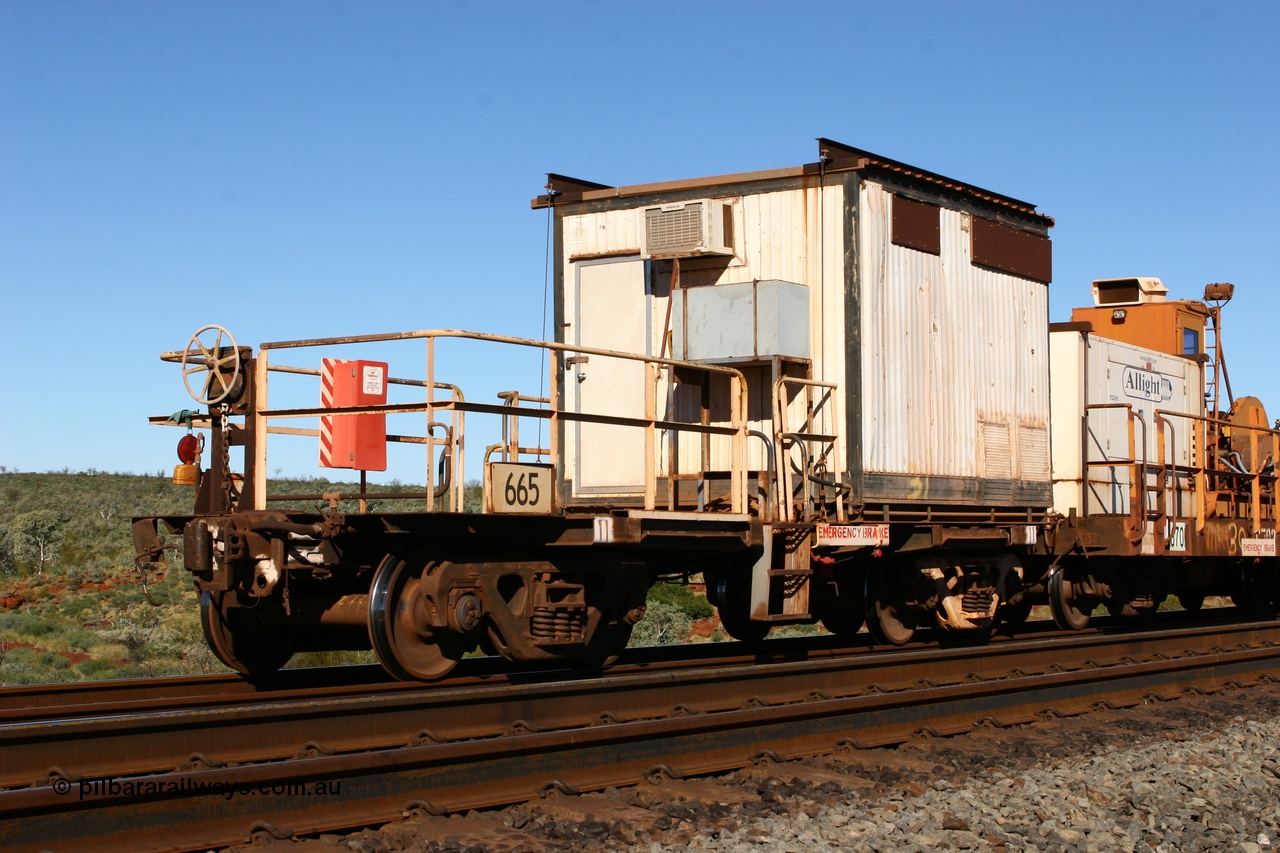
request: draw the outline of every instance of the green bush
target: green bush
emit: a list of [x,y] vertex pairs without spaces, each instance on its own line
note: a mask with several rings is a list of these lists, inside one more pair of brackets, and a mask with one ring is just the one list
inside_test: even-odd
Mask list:
[[71,663],[69,659],[63,655],[53,652],[46,652],[40,656],[39,661],[43,667],[53,670],[63,670],[71,668]]
[[290,669],[347,665],[377,664],[376,655],[371,651],[338,651],[314,651],[295,654],[285,666]]
[[59,631],[59,625],[53,621],[47,620],[26,612],[16,611],[0,612],[0,630],[7,630],[19,637],[30,639],[37,639],[46,637]]
[[715,609],[704,596],[694,593],[687,585],[668,583],[657,583],[649,590],[647,598],[650,604],[658,602],[674,607],[682,612],[692,620],[706,618],[714,615]]
[[645,617],[635,626],[628,646],[648,646],[677,644],[687,641],[692,624],[691,618],[679,608],[661,601],[650,601],[647,606]]
[[70,631],[63,639],[63,643],[70,649],[74,651],[85,652],[102,644],[103,640],[99,635],[90,630],[81,628]]
[[78,664],[75,668],[81,675],[87,678],[91,678],[109,673],[113,676],[116,668],[111,662],[104,659],[91,658]]
[[64,600],[59,607],[62,613],[71,618],[78,618],[82,612],[89,611],[96,614],[99,610],[99,605],[97,600],[91,597],[82,595]]

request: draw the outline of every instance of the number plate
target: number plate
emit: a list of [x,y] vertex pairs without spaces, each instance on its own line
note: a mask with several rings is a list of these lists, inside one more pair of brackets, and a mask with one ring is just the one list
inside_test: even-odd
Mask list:
[[555,486],[555,473],[552,465],[522,463],[492,462],[488,465],[486,481],[486,511],[497,513],[534,513],[549,514],[554,511],[553,495]]
[[889,544],[889,525],[836,525],[818,524],[816,530],[818,546],[849,546],[858,547],[881,546]]

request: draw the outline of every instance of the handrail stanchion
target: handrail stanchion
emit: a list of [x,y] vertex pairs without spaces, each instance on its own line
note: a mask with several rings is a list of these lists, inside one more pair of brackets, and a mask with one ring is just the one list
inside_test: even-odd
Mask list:
[[[644,460],[645,467],[644,500],[645,511],[653,511],[656,507],[656,450],[655,446],[656,434],[656,365],[652,362],[646,362],[644,396],[645,425]],[[668,480],[668,488],[671,489],[670,474]]]
[[252,420],[251,433],[253,440],[253,510],[265,510],[267,505],[267,458],[268,418],[264,413],[269,411],[267,379],[269,358],[266,349],[260,349],[255,362],[254,401],[254,414]]

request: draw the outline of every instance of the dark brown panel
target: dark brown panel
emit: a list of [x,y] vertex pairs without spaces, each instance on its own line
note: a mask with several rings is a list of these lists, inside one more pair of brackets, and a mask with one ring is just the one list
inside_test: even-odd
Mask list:
[[975,216],[972,220],[972,260],[974,264],[1046,283],[1051,281],[1052,272],[1050,239],[1045,237]]
[[936,205],[920,202],[895,194],[892,203],[892,240],[894,244],[918,250],[936,255],[940,255],[940,208]]
[[611,189],[612,186],[547,172],[547,178],[546,188],[549,194],[538,196],[531,201],[531,207],[536,209],[548,206],[554,197],[560,203],[580,200],[583,192],[602,189]]
[[1078,322],[1067,322],[1049,323],[1049,332],[1081,332],[1090,333],[1094,330],[1092,322],[1086,321]]
[[1120,281],[1111,281],[1099,283],[1095,282],[1098,295],[1099,305],[1120,304],[1133,304],[1141,301],[1141,288],[1137,278]]

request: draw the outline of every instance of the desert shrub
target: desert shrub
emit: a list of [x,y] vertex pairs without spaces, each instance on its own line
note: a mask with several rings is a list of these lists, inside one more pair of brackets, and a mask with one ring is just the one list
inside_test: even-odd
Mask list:
[[63,655],[53,652],[46,652],[40,655],[39,662],[42,667],[52,670],[63,670],[71,668],[71,663],[69,659]]
[[83,612],[88,611],[93,614],[97,614],[100,610],[97,599],[87,596],[81,595],[65,599],[61,602],[58,608],[62,613],[71,618],[78,619]]
[[32,649],[23,647],[18,648],[6,647],[0,663],[0,684],[27,684],[40,683],[51,680],[49,672],[41,663],[42,654]]
[[347,665],[377,664],[376,655],[371,651],[339,651],[314,651],[295,654],[285,666],[290,669]]
[[110,661],[98,658],[91,658],[78,664],[75,668],[84,678],[106,677],[110,677],[114,675],[116,668]]
[[675,607],[687,615],[691,620],[711,617],[715,612],[714,608],[705,597],[694,592],[685,584],[657,583],[648,592],[648,603],[660,602]]
[[15,637],[33,640],[44,638],[59,631],[59,626],[52,621],[43,619],[31,613],[20,611],[6,611],[0,613],[0,630],[11,632]]
[[92,631],[84,629],[78,629],[70,632],[65,638],[65,642],[69,648],[78,651],[86,651],[102,644],[103,642],[102,638]]
[[646,609],[646,616],[635,626],[628,646],[648,646],[677,644],[687,640],[692,626],[692,620],[682,609],[661,601],[650,601]]

